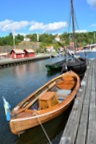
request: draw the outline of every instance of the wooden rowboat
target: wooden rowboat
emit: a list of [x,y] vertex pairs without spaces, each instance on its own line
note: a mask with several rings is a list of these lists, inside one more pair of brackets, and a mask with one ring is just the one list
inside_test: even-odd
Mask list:
[[45,84],[37,90],[31,94],[26,98],[19,103],[11,112],[11,118],[9,123],[11,132],[17,135],[29,129],[37,126],[46,122],[48,122],[55,118],[64,112],[69,106],[75,97],[78,90],[80,86],[80,79],[78,76],[78,75],[71,71],[69,71],[65,73],[54,78]]

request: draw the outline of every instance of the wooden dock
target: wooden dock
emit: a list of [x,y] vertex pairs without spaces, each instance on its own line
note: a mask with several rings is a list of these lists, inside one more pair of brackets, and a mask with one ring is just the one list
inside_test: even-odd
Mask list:
[[81,83],[81,86],[78,92],[72,108],[72,110],[69,117],[65,128],[64,129],[63,133],[59,142],[59,144],[96,144],[96,60],[91,60],[93,61],[90,61],[85,75],[84,78]]
[[46,54],[47,55],[42,55],[28,58],[24,58],[14,59],[6,59],[0,60],[0,68],[9,67],[9,66],[13,66],[26,63],[39,60],[50,58],[50,55]]

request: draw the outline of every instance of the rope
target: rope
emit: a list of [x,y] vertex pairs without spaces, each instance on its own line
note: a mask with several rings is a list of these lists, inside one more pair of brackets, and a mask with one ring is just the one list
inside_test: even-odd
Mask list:
[[[37,118],[38,121],[46,137],[49,142],[49,144],[52,144],[48,135],[46,131],[39,118]],[[37,113],[35,113],[36,115],[37,117]]]

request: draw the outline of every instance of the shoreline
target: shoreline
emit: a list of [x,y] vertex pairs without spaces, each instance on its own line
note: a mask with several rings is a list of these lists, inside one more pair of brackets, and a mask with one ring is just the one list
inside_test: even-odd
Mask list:
[[27,58],[22,58],[16,59],[8,58],[0,59],[0,68],[7,67],[14,65],[22,64],[25,63],[33,61],[41,60],[50,58],[52,56],[48,54],[43,54],[45,55],[37,55],[33,57]]

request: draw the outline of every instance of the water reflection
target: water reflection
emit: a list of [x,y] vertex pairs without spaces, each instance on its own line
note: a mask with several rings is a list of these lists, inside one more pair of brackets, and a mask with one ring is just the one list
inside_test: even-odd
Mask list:
[[18,138],[18,136],[13,135],[10,131],[8,122],[6,121],[4,112],[2,96],[4,96],[6,99],[10,104],[12,108],[23,99],[31,93],[37,89],[52,78],[59,74],[59,73],[53,75],[47,76],[47,72],[46,69],[45,64],[50,62],[53,61],[58,60],[56,59],[48,59],[44,60],[41,60],[36,62],[32,62],[25,64],[9,67],[1,69],[0,70],[0,138],[0,144],[14,144],[15,140],[16,142]]

